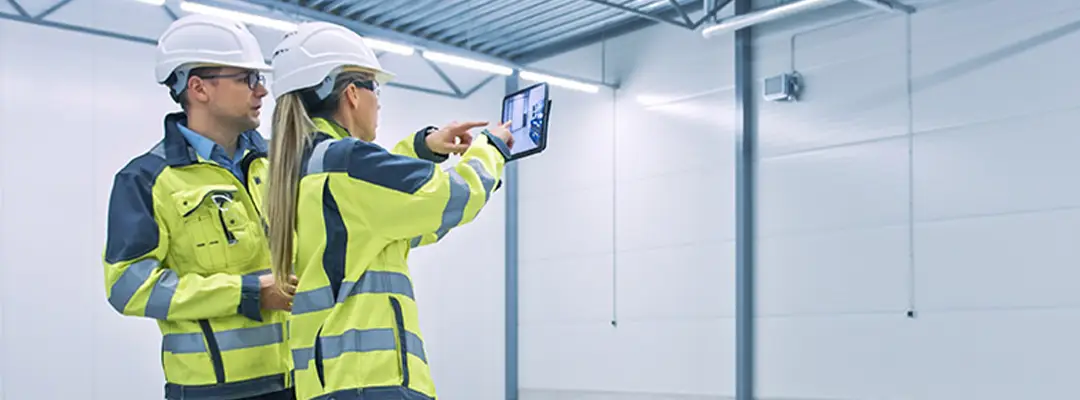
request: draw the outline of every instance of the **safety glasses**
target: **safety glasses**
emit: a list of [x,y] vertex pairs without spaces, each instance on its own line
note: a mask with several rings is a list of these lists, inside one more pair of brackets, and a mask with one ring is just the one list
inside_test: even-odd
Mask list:
[[372,80],[357,80],[352,82],[352,84],[358,87],[372,91],[376,96],[379,96],[381,91],[379,85],[376,81]]
[[255,90],[260,84],[265,85],[265,77],[258,71],[247,71],[231,74],[218,74],[196,75],[204,79],[216,79],[220,78],[225,79],[237,79],[238,81],[245,82],[251,90]]

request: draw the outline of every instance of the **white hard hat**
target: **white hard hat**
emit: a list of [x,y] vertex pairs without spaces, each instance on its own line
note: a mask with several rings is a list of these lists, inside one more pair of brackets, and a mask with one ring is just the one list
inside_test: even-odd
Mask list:
[[[268,72],[272,69],[265,62],[260,45],[255,37],[243,23],[225,18],[200,14],[191,14],[174,21],[159,38],[156,50],[155,76],[158,83],[164,83],[177,70],[185,71],[196,66],[227,66]],[[186,84],[186,76],[182,76],[174,90],[178,93]]]
[[374,73],[376,82],[381,85],[391,80],[395,75],[383,69],[374,53],[367,45],[362,37],[351,30],[336,24],[318,21],[299,24],[296,30],[286,34],[274,50],[271,60],[274,78],[271,90],[278,96],[297,90],[314,87],[321,84],[317,91],[320,97],[324,99],[332,88],[335,75],[350,67],[366,69]]

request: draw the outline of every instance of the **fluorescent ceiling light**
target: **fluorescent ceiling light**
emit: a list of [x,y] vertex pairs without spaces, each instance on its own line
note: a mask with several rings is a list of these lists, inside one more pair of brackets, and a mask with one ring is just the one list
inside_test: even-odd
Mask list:
[[433,61],[491,73],[508,76],[513,73],[513,69],[508,67],[474,60],[442,53],[427,51],[423,51],[423,57],[429,60]]
[[598,86],[587,84],[553,76],[525,71],[521,71],[520,76],[523,79],[535,82],[546,82],[551,85],[563,87],[569,89],[592,93],[596,93],[600,90]]
[[162,6],[165,5],[165,0],[136,0],[137,2],[152,5],[158,6]]
[[701,31],[704,38],[708,38],[722,33],[734,31],[750,26],[779,19],[785,17],[823,7],[840,3],[845,0],[801,0],[788,3],[778,6],[728,18],[722,20],[715,25],[709,26]]
[[413,54],[415,50],[411,47],[393,43],[375,39],[368,38],[364,38],[365,43],[374,50],[380,50],[402,55],[408,56]]
[[297,25],[296,23],[240,12],[224,9],[187,1],[183,1],[179,7],[184,11],[194,13],[218,16],[231,19],[248,24],[260,26],[283,31],[290,31],[296,29]]

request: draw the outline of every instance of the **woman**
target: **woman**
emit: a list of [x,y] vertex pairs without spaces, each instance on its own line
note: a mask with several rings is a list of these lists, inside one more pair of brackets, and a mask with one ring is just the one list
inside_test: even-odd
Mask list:
[[[373,144],[378,107],[378,88],[391,78],[360,36],[340,26],[322,22],[304,23],[285,36],[273,53],[274,92],[279,94],[273,118],[268,209],[273,273],[282,279],[294,272],[299,280],[293,306],[290,334],[298,399],[435,399],[435,391],[426,360],[407,263],[409,248],[436,242],[452,228],[471,222],[497,187],[513,140],[504,124],[473,138],[467,131],[485,123],[454,124],[440,129],[426,128],[397,144],[391,152]],[[437,165],[451,153],[463,155],[456,167],[445,171]]]

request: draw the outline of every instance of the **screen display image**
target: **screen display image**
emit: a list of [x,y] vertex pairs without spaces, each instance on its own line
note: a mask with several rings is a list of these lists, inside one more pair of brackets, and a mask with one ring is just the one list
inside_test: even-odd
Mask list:
[[536,85],[505,99],[503,107],[503,120],[512,122],[509,128],[514,138],[514,145],[512,151],[515,155],[533,150],[542,145],[543,140],[547,97],[547,85]]

